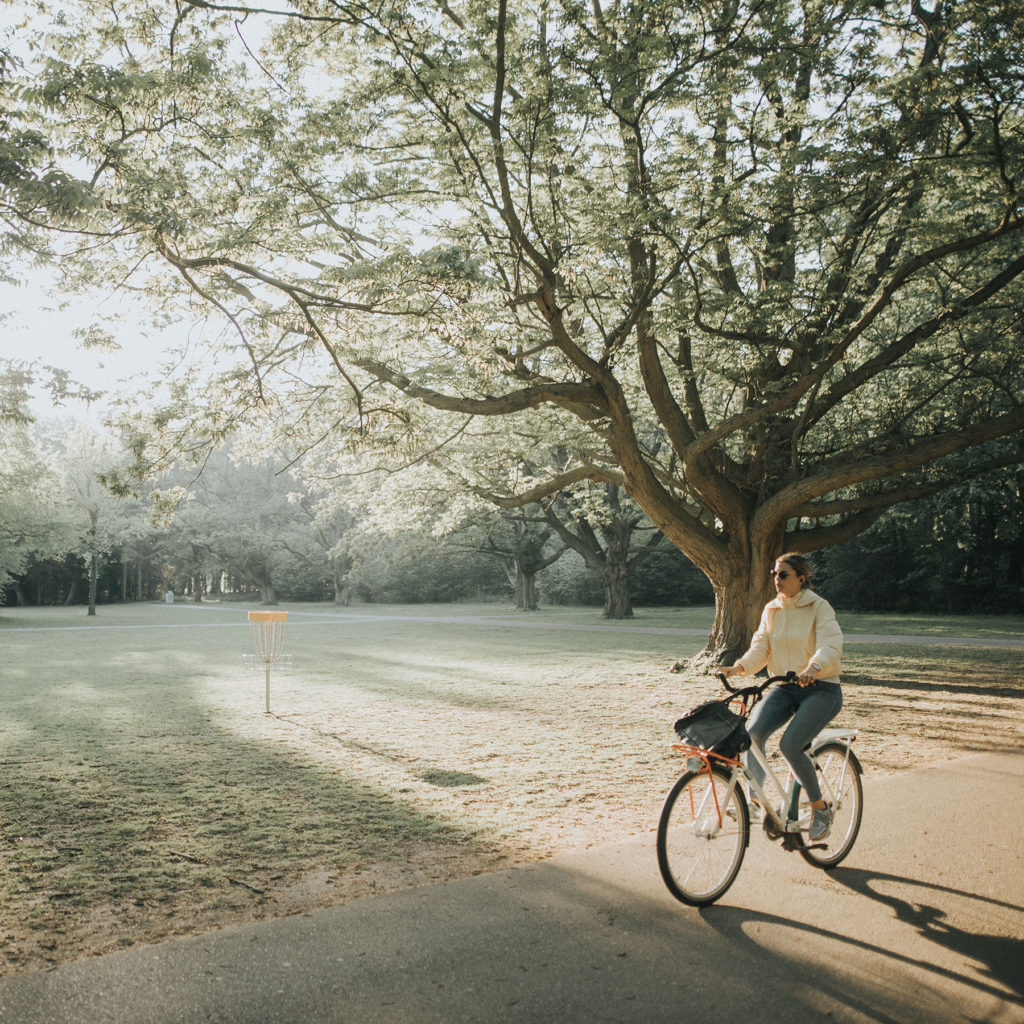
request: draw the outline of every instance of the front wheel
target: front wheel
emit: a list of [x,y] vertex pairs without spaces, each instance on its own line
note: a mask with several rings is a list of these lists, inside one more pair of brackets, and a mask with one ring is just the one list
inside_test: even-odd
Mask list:
[[825,869],[834,868],[848,855],[858,835],[863,811],[863,795],[860,765],[855,755],[844,744],[828,743],[820,748],[814,755],[823,797],[833,809],[833,820],[831,829],[825,840],[812,845],[806,835],[802,836],[804,844],[798,851],[810,863]]
[[738,874],[749,839],[749,815],[746,801],[739,787],[732,786],[730,773],[716,765],[710,773],[705,769],[685,773],[674,785],[668,795],[660,818],[657,836],[657,852],[660,871],[667,887],[674,897],[688,905],[703,906],[711,904],[726,892]]

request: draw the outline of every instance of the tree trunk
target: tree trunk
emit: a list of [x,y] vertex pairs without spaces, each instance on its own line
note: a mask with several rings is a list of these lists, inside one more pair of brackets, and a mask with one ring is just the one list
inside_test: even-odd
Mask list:
[[633,614],[629,593],[629,578],[630,570],[628,562],[633,529],[623,518],[615,518],[601,530],[605,540],[605,555],[600,571],[604,592],[604,609],[601,617],[611,619],[620,619],[631,618]]
[[754,597],[752,590],[756,592],[762,588],[753,587],[746,581],[727,580],[724,586],[714,585],[716,605],[714,622],[707,646],[701,656],[711,668],[720,665],[731,665],[745,651],[758,624],[763,607],[769,596],[765,589]]
[[676,667],[709,672],[722,665],[731,665],[746,650],[759,622],[764,606],[773,594],[770,571],[782,550],[780,537],[777,543],[763,545],[739,566],[734,564],[720,570],[705,571],[711,581],[715,596],[715,618],[707,644],[703,651],[687,663],[679,662]]
[[89,578],[88,616],[96,616],[96,604],[98,577],[98,554],[94,548],[91,553],[90,559]]
[[537,611],[536,572],[531,572],[524,570],[522,561],[517,558],[503,559],[502,564],[507,578],[515,593],[515,606],[517,611]]
[[602,617],[608,619],[625,619],[633,617],[633,611],[629,594],[629,572],[625,561],[608,562],[602,571],[601,575],[604,592],[604,606]]
[[266,605],[275,605],[278,603],[272,582],[267,582],[258,584],[261,595],[261,604]]
[[537,611],[538,605],[536,583],[536,574],[524,572],[521,567],[517,566],[515,583],[516,609],[520,611]]
[[337,606],[349,606],[351,586],[349,575],[353,567],[353,560],[348,556],[342,557],[328,557],[328,572],[333,585],[334,598],[333,603]]

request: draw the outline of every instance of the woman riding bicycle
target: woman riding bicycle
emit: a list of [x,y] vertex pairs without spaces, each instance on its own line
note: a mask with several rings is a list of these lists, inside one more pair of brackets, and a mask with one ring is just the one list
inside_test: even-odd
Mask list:
[[[814,766],[805,751],[810,742],[838,713],[843,703],[839,676],[843,637],[831,605],[808,588],[812,570],[808,560],[796,553],[787,553],[777,558],[772,574],[777,594],[764,609],[748,650],[732,665],[718,670],[726,676],[755,673],[766,666],[771,675],[784,675],[791,671],[798,677],[794,683],[775,686],[755,710],[747,727],[752,741],[762,750],[768,737],[789,722],[780,742],[781,752],[806,793],[813,815],[808,837],[815,842],[826,838],[831,827],[832,813],[823,799]],[[765,773],[756,759],[748,754],[745,759],[750,772],[762,785]]]

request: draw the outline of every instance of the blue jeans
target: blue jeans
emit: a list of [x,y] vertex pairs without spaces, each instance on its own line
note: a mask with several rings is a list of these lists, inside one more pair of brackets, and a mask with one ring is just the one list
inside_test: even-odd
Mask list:
[[[821,792],[814,765],[805,751],[814,738],[838,713],[842,706],[842,691],[839,683],[818,681],[815,685],[803,688],[795,684],[776,685],[755,710],[747,727],[752,740],[763,750],[768,737],[790,721],[780,740],[780,750],[803,788],[810,802],[821,800]],[[745,759],[751,774],[762,786],[765,780],[764,770],[749,753]]]

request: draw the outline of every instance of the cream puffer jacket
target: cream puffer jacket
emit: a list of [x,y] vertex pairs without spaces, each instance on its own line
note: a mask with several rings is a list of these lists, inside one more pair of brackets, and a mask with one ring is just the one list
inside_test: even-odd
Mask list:
[[736,662],[748,674],[754,674],[767,665],[770,675],[784,675],[791,671],[800,674],[815,664],[821,666],[817,678],[829,682],[840,682],[840,666],[843,643],[843,636],[831,605],[811,590],[803,590],[790,599],[778,595],[766,605],[748,650]]

